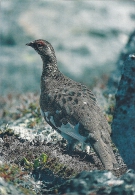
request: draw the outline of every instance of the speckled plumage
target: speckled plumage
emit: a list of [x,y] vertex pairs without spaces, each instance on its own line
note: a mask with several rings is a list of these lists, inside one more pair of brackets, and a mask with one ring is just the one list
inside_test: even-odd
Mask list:
[[41,78],[41,86],[40,105],[42,114],[46,121],[68,141],[69,146],[69,150],[72,150],[74,146],[78,141],[84,144],[91,145],[101,160],[104,165],[106,169],[113,169],[117,163],[111,147],[110,131],[111,131],[110,127],[98,105],[97,104],[96,98],[90,90],[85,86],[80,83],[74,81],[64,75],[58,70],[56,56],[53,48],[49,42],[40,39],[29,43],[27,45],[32,47],[38,52],[41,57],[43,61],[43,70]]

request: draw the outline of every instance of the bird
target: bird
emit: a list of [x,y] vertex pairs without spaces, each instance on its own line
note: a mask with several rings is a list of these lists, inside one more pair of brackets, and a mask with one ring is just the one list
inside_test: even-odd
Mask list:
[[47,41],[42,39],[37,39],[39,40],[32,41],[26,44],[27,46],[31,46],[40,56],[43,62],[43,66],[40,85],[41,88],[40,101],[39,100],[40,105],[41,113],[47,123],[63,137],[68,143],[67,147],[69,151],[73,151],[76,144],[81,143],[83,147],[84,145],[91,146],[101,161],[103,165],[106,170],[113,170],[117,165],[117,161],[113,152],[111,145],[112,144],[110,134],[111,128],[98,104],[96,97],[91,90],[84,85],[71,79],[63,74],[59,69],[57,65],[57,60],[53,46]]

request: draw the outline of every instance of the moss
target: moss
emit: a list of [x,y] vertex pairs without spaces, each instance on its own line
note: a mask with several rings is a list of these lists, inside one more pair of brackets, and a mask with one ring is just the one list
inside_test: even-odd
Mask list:
[[[22,96],[17,97],[17,99],[21,100],[21,104],[18,105],[16,110],[15,108],[14,110],[12,99],[12,97],[9,102],[9,98],[7,101],[8,107],[8,109],[5,103],[5,107],[3,108],[2,117],[3,118],[5,119],[5,117],[8,123],[9,119],[14,121],[15,120],[19,119],[19,118],[23,117],[28,114],[31,114],[31,118],[32,117],[35,119],[34,122],[29,122],[32,124],[28,125],[32,128],[41,121],[41,117],[39,103],[38,96],[34,96],[34,94],[29,95],[25,97],[20,97]],[[34,100],[34,104],[33,102]],[[31,103],[28,103],[29,102]],[[9,108],[10,107],[12,108]]]
[[110,114],[106,114],[106,118],[109,124],[111,124],[113,120],[113,115]]
[[34,110],[38,109],[37,108],[37,104],[31,103],[29,105],[29,109]]
[[24,116],[29,113],[30,113],[30,110],[27,108],[22,109],[21,111],[23,115]]
[[36,159],[35,159],[33,164],[33,168],[36,169],[41,166],[40,161],[40,159],[38,158]]
[[[38,168],[43,168],[41,167],[45,166],[46,163],[48,158],[48,155],[44,153],[43,153],[37,158],[33,158],[35,157],[29,158],[33,160],[30,162],[30,160],[28,160],[25,156],[21,161],[21,165],[24,166],[25,169],[30,171]],[[27,155],[28,158],[31,156]]]
[[0,166],[0,177],[1,177],[7,182],[13,185],[17,186],[18,189],[26,195],[33,194],[33,195],[35,194],[32,189],[25,188],[23,184],[25,181],[24,175],[25,177],[28,173],[26,171],[22,171],[17,165],[13,164],[12,165],[10,164],[11,165],[5,164],[1,165]]
[[9,111],[8,111],[5,109],[4,108],[2,116],[3,118],[9,115]]
[[33,170],[33,164],[30,162],[24,157],[21,161],[21,165],[24,166],[25,170],[29,170],[29,171]]
[[7,136],[11,136],[15,135],[17,138],[19,135],[20,134],[15,134],[14,130],[10,128],[7,127],[9,126],[5,127],[5,129],[0,129],[0,137],[3,138]]
[[30,120],[27,125],[28,128],[32,128],[36,126],[37,123],[35,119],[34,120]]
[[110,94],[110,97],[109,95],[104,98],[109,99],[107,100],[109,105],[108,106],[106,110],[106,114],[105,115],[107,120],[109,124],[111,124],[113,120],[113,118],[115,107],[115,98],[113,94]]
[[34,127],[41,122],[41,117],[39,105],[35,104],[37,103],[33,104],[35,103],[30,103],[27,108],[26,108],[23,110],[22,111],[23,115],[30,113],[31,113],[33,118],[31,119],[30,120],[28,123],[27,127],[29,128],[33,128]]
[[47,154],[43,153],[42,153],[40,157],[41,163],[46,163],[48,158]]
[[38,117],[30,119],[27,125],[28,128],[33,128],[41,122],[41,117]]
[[63,164],[59,162],[57,158],[53,158],[48,156],[47,154],[43,153],[38,157],[36,158],[31,161],[30,161],[26,158],[24,157],[21,162],[21,165],[23,165],[25,169],[30,171],[43,170],[41,171],[45,170],[49,170],[52,171],[54,175],[57,175],[61,177],[67,178],[73,176],[77,174],[74,170],[69,168]]

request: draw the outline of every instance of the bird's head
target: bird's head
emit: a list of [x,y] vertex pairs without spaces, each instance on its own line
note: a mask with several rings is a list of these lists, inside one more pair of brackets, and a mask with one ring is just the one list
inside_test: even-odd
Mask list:
[[40,40],[36,40],[26,44],[28,46],[30,46],[35,49],[35,50],[42,58],[46,58],[50,59],[54,57],[55,57],[55,53],[53,48],[51,44],[45,40],[39,39]]

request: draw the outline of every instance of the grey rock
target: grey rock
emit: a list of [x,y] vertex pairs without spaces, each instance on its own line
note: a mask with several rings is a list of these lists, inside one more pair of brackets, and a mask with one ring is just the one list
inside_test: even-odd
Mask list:
[[17,187],[11,184],[10,184],[4,180],[4,179],[0,177],[0,194],[3,195],[9,195],[7,194],[14,195],[24,195],[24,193],[23,193],[18,189],[17,188]]
[[108,83],[109,88],[111,92],[116,93],[120,79],[121,79],[121,75],[124,63],[127,58],[130,54],[135,53],[135,32],[134,30],[131,34],[127,43],[123,49],[116,64],[116,70],[113,71]]
[[133,173],[127,173],[125,174],[120,178],[115,177],[111,172],[106,171],[102,171],[94,170],[96,171],[92,171],[88,172],[84,171],[80,173],[74,178],[67,181],[62,185],[59,188],[59,193],[62,194],[66,193],[69,194],[73,194],[77,195],[81,194],[83,195],[96,194],[120,195],[127,194],[134,195],[135,193],[135,174]]
[[131,54],[127,59],[124,64],[124,67],[123,71],[116,96],[116,107],[114,115],[114,119],[112,125],[112,139],[115,144],[117,147],[124,161],[128,167],[129,168],[131,168],[135,170],[135,54]]

